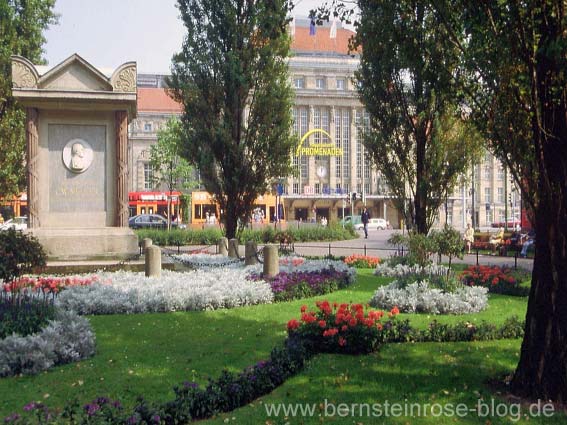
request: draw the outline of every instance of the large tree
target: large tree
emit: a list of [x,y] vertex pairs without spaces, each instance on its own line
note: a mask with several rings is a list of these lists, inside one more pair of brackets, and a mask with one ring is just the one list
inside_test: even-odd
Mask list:
[[567,16],[565,0],[485,1],[480,2],[431,0],[451,33],[451,39],[462,51],[465,70],[458,81],[468,98],[479,128],[489,135],[494,150],[511,165],[516,178],[522,185],[525,197],[533,207],[537,237],[531,288],[526,318],[526,328],[519,362],[511,383],[512,392],[527,397],[567,403],[567,72]]
[[42,46],[45,41],[43,33],[49,25],[56,22],[56,17],[53,12],[54,0],[1,0],[0,5],[0,145],[0,198],[18,193],[25,188],[25,168],[23,167],[25,156],[24,112],[18,107],[11,90],[11,55],[21,55],[36,63],[43,63],[42,56]]
[[215,196],[222,210],[227,237],[235,237],[238,221],[245,224],[257,196],[266,193],[275,179],[291,172],[290,160],[293,141],[291,134],[292,121],[291,110],[293,95],[288,74],[287,58],[289,53],[290,39],[287,33],[287,16],[291,6],[288,0],[178,0],[178,6],[187,31],[181,52],[174,56],[170,85],[172,95],[185,106],[182,118],[183,136],[181,154],[198,167],[204,187]]
[[479,150],[481,142],[475,129],[465,120],[452,85],[452,77],[459,63],[459,52],[448,39],[446,32],[427,3],[413,0],[358,0],[360,15],[353,45],[361,48],[360,67],[356,73],[361,100],[371,117],[371,127],[365,138],[365,145],[373,161],[384,176],[395,196],[394,200],[409,226],[419,233],[427,234],[440,207],[455,185],[459,176],[466,170]]

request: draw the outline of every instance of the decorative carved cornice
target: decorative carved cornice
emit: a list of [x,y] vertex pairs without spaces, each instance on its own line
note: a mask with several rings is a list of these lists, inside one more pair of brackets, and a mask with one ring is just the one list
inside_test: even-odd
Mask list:
[[14,88],[36,88],[38,80],[36,72],[28,65],[20,61],[12,60],[12,83]]
[[120,69],[112,76],[111,81],[114,91],[129,92],[136,92],[136,77],[137,73],[135,64],[128,64],[127,66]]

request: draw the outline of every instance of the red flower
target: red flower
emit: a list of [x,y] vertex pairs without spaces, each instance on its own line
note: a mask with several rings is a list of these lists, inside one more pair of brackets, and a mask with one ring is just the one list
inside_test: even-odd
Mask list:
[[319,326],[319,327],[324,328],[328,325],[327,324],[326,321],[322,320],[321,320],[318,322]]
[[338,329],[336,328],[331,328],[329,329],[324,331],[323,334],[324,337],[333,336],[337,334],[338,333]]
[[344,332],[348,330],[348,326],[347,325],[343,325],[341,328],[341,332],[342,331]]
[[342,338],[344,337],[339,337],[339,338],[338,342],[341,347],[346,345],[346,339]]
[[300,325],[300,323],[295,319],[291,319],[287,324],[287,329],[289,330],[293,330],[297,329]]
[[303,313],[306,312],[308,307],[306,305],[302,305],[300,310],[302,314]]
[[391,310],[390,312],[391,316],[394,316],[399,314],[400,312],[397,306],[394,306]]
[[348,323],[349,323],[349,326],[352,327],[356,326],[357,322],[358,321],[354,318],[351,318]]

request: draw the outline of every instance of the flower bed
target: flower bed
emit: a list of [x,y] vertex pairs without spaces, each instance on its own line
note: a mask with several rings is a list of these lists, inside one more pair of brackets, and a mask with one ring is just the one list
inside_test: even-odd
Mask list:
[[487,266],[480,265],[478,266],[470,266],[460,274],[461,281],[466,285],[471,286],[478,286],[487,288],[489,292],[494,293],[517,296],[527,296],[529,293],[529,288],[525,287],[520,287],[517,279],[512,275],[512,271],[509,267]]
[[[327,301],[316,302],[317,311],[309,311],[306,305],[301,307],[301,320],[291,319],[287,325],[288,333],[290,338],[299,338],[306,346],[308,350],[315,352],[358,354],[374,352],[383,341],[383,326],[381,322],[384,312],[375,310],[370,310],[365,313],[364,308],[361,304],[331,304]],[[399,313],[398,307],[393,307],[389,315],[390,319]]]
[[388,285],[379,288],[374,294],[369,304],[374,307],[388,309],[398,305],[401,312],[410,313],[451,314],[460,314],[475,313],[484,310],[488,304],[487,289],[480,287],[473,287],[463,286],[456,288],[454,292],[446,292],[440,289],[435,288],[431,288],[427,281],[416,282],[402,287],[396,280]]
[[249,278],[255,281],[264,279],[269,283],[274,295],[274,301],[286,301],[326,294],[347,287],[355,281],[356,275],[356,270],[338,261],[326,260],[314,260],[306,261],[300,257],[285,257],[280,260],[280,273],[273,277],[263,277],[258,266],[255,267]]
[[376,257],[356,254],[352,254],[354,255],[349,256],[344,259],[344,263],[352,267],[359,268],[369,268],[376,267],[380,262],[380,258]]
[[100,273],[100,282],[85,286],[71,287],[61,292],[55,301],[57,306],[83,314],[113,314],[176,311],[183,310],[210,310],[273,302],[273,295],[269,285],[263,281],[250,282],[247,278],[249,272],[245,269],[240,270],[228,269],[214,269],[210,270],[198,270],[182,273],[163,270],[161,278],[146,278],[143,273],[124,272]]
[[196,254],[186,254],[172,255],[173,259],[186,265],[195,268],[206,268],[221,267],[225,268],[229,267],[234,268],[242,267],[242,262],[240,259],[219,255],[215,255],[204,253],[198,253]]
[[57,365],[78,361],[94,355],[95,349],[95,337],[87,319],[78,316],[74,313],[58,311],[54,320],[49,321],[48,325],[36,334],[25,336],[12,335],[0,340],[0,378],[19,374],[36,374]]
[[35,277],[25,276],[3,285],[3,292],[6,294],[20,294],[31,295],[56,294],[66,288],[74,286],[82,286],[89,285],[99,280],[98,276],[93,275],[91,276],[74,276],[56,277],[52,276],[44,277]]

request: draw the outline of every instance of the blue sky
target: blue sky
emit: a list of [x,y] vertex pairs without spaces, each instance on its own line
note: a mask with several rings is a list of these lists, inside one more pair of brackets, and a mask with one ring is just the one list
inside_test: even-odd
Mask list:
[[[175,0],[56,0],[55,10],[60,16],[58,25],[51,27],[46,33],[45,56],[50,66],[54,66],[76,52],[94,66],[100,68],[114,68],[127,61],[136,61],[138,65],[138,72],[168,72],[172,55],[180,49],[184,32],[184,27],[179,19]],[[307,16],[309,10],[322,2],[321,0],[300,0],[294,12],[295,16]]]

